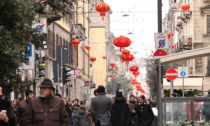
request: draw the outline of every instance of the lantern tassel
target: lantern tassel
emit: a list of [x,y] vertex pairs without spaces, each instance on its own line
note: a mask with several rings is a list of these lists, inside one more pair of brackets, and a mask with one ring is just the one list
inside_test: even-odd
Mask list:
[[102,16],[102,20],[104,21],[104,16]]
[[127,73],[128,71],[128,67],[129,61],[126,61],[127,67]]

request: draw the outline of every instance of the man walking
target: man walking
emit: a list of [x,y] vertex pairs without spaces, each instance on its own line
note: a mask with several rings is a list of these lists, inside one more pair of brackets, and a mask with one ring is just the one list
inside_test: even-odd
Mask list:
[[94,98],[92,99],[91,106],[91,113],[95,113],[96,117],[96,121],[95,126],[109,126],[110,124],[110,112],[112,103],[110,98],[106,96],[105,95],[105,90],[104,86],[99,85],[98,88],[98,95]]
[[19,125],[20,126],[24,126],[24,120],[23,122],[25,112],[27,107],[32,99],[34,99],[34,92],[31,90],[26,90],[25,92],[26,96],[26,100],[22,101],[20,101],[19,105],[18,103],[17,117],[17,121]]
[[44,79],[40,86],[40,96],[32,100],[29,105],[26,112],[25,120],[25,126],[68,126],[69,124],[69,119],[68,114],[64,105],[64,103],[61,98],[57,97],[52,94],[54,89],[53,85],[50,79]]

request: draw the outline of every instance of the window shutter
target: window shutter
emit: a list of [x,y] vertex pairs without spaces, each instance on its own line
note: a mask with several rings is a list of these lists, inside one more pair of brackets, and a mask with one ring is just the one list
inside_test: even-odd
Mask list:
[[207,15],[207,34],[210,34],[210,15]]

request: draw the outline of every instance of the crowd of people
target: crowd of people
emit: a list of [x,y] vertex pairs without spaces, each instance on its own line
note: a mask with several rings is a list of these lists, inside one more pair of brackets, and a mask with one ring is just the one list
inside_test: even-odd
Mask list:
[[95,97],[91,98],[91,102],[81,101],[75,98],[71,103],[64,97],[59,94],[53,94],[54,88],[52,83],[50,79],[45,79],[40,85],[40,96],[35,98],[34,92],[30,90],[25,90],[26,99],[19,101],[15,99],[11,102],[8,100],[3,98],[2,87],[0,87],[0,126],[56,126],[151,126],[153,121],[155,117],[151,108],[153,105],[150,100],[151,99],[146,99],[144,94],[137,98],[133,95],[131,95],[129,101],[124,97],[122,92],[118,91],[116,92],[116,96],[112,99],[106,96],[105,87],[100,85],[94,92]]

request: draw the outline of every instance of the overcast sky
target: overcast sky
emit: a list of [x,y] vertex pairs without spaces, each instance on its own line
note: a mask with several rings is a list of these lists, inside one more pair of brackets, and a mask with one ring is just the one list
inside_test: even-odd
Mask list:
[[[121,35],[127,36],[131,39],[132,43],[130,47],[127,49],[130,49],[132,54],[137,58],[138,57],[147,57],[151,55],[151,50],[155,50],[154,33],[158,32],[157,31],[157,0],[105,0],[106,3],[109,4],[113,13],[111,15],[111,31],[117,38]],[[168,0],[162,0],[163,2],[163,19],[168,9]],[[122,15],[127,14],[130,16],[125,17]],[[129,32],[134,33],[132,34],[128,34]],[[138,52],[135,55],[134,52]]]

